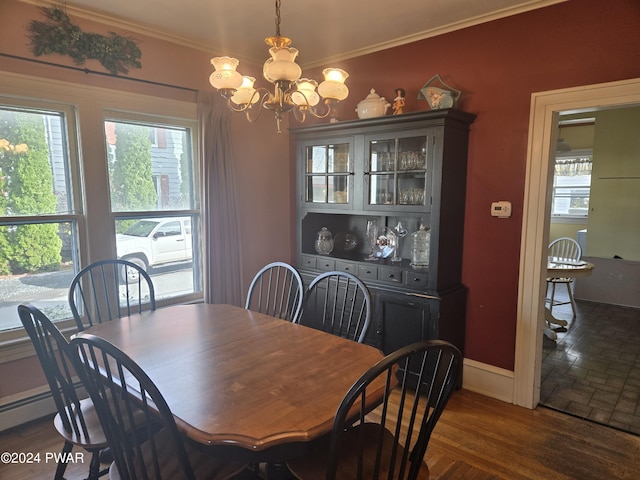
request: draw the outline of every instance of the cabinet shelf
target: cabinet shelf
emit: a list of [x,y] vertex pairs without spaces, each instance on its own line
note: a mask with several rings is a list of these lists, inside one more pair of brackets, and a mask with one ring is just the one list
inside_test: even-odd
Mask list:
[[[458,110],[446,109],[291,129],[296,141],[297,168],[297,265],[307,283],[324,270],[342,270],[354,273],[368,285],[374,299],[374,324],[367,341],[388,353],[412,341],[434,338],[449,340],[463,350],[466,290],[461,281],[468,133],[475,116]],[[400,240],[398,252],[403,261],[393,263],[389,257],[367,262],[371,249],[366,239],[366,226],[369,219],[375,219],[380,228],[392,228],[400,222],[409,233]],[[421,223],[431,231],[431,239],[428,268],[411,267],[411,233],[417,231]],[[334,238],[350,238],[348,245],[336,244],[330,255],[318,255],[315,249],[316,235],[324,226],[332,233]]]

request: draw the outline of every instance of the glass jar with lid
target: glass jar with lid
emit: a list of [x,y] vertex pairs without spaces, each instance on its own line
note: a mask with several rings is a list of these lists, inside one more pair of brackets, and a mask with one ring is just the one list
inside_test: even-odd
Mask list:
[[334,247],[334,242],[332,234],[326,227],[322,227],[320,231],[317,234],[315,245],[315,249],[318,254],[323,255],[329,255],[332,251]]

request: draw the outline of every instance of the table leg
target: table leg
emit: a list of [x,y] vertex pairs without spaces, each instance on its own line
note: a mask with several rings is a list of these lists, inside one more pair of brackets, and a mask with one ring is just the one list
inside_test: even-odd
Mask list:
[[557,333],[547,327],[544,327],[543,330],[545,336],[552,340],[557,340]]
[[552,340],[557,340],[557,333],[550,328],[553,325],[557,325],[565,328],[568,324],[567,320],[558,319],[553,316],[549,308],[545,307],[545,322],[548,324],[543,329],[545,336]]
[[558,319],[553,316],[549,308],[545,307],[545,321],[551,324],[554,324],[560,326],[565,327],[569,324],[566,320]]

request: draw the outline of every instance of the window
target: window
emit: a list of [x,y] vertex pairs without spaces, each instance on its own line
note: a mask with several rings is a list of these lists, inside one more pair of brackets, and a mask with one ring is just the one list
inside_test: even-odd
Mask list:
[[[159,125],[142,116],[108,111],[108,116],[105,122],[105,137],[109,145],[107,161],[111,210],[114,214],[117,256],[135,263],[151,274],[156,290],[156,300],[165,299],[180,295],[193,293],[198,287],[198,280],[194,280],[193,261],[194,243],[198,237],[191,234],[191,223],[197,223],[194,207],[196,200],[194,182],[190,129],[176,125]],[[152,142],[154,138],[163,138],[162,143]]]
[[55,321],[66,321],[73,325],[66,295],[72,278],[83,266],[103,258],[124,257],[146,268],[155,284],[158,305],[202,299],[201,282],[198,173],[195,159],[196,103],[163,99],[59,82],[53,82],[0,72],[0,279],[0,340],[24,337],[16,306],[30,301]]
[[552,213],[552,219],[568,218],[583,219],[588,218],[592,163],[592,152],[588,151],[574,152],[570,155],[556,157],[553,186]]
[[71,108],[42,103],[36,108],[26,101],[21,105],[8,103],[8,99],[2,99],[0,106],[0,279],[1,302],[0,331],[21,327],[16,308],[19,303],[39,300],[38,305],[53,321],[69,318],[71,314],[65,296],[76,266],[74,247],[78,242],[76,209],[73,204],[75,197],[71,172],[77,167],[69,146],[69,131],[74,131],[74,114]]

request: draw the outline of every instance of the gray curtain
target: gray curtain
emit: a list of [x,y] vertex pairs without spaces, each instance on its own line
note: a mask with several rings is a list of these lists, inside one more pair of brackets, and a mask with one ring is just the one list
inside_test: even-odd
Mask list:
[[242,306],[241,258],[239,250],[238,222],[230,127],[229,111],[220,96],[210,92],[198,92],[198,115],[200,135],[200,157],[202,176],[203,247],[204,275],[204,299],[206,303],[224,303]]

